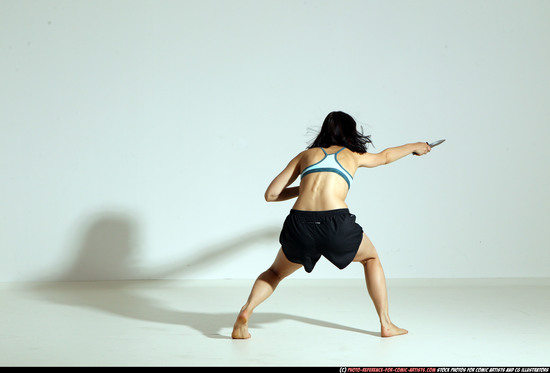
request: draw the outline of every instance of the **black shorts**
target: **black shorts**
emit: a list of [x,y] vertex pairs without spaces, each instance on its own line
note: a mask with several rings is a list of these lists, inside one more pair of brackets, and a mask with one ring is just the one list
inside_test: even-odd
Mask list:
[[289,261],[303,265],[307,273],[312,271],[315,265],[322,255],[340,269],[344,268],[352,262],[355,257],[361,243],[363,235],[363,230],[355,221],[355,216],[351,214],[348,209],[337,209],[325,211],[311,211],[291,210],[285,221],[279,238],[284,254]]

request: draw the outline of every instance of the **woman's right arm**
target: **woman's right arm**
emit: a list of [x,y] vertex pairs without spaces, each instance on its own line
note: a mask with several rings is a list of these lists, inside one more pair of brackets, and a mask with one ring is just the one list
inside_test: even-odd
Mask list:
[[266,191],[264,196],[266,201],[269,202],[282,201],[298,197],[299,193],[299,187],[289,187],[298,177],[300,174],[300,161],[302,156],[305,151],[303,151],[290,161],[286,168],[271,182]]
[[379,153],[374,154],[372,153],[365,153],[360,155],[359,167],[368,167],[370,168],[388,164],[396,161],[410,154],[421,155],[427,154],[431,149],[426,142],[417,142],[396,147],[388,148]]

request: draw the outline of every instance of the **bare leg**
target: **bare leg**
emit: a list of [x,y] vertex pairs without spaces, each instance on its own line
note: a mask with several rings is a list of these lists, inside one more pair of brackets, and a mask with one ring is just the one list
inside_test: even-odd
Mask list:
[[246,339],[252,337],[248,331],[248,321],[254,309],[271,295],[281,280],[291,274],[303,265],[294,263],[289,261],[280,249],[274,262],[270,268],[261,274],[256,280],[247,301],[241,310],[234,325],[232,334],[232,338],[237,339]]
[[368,291],[380,319],[381,327],[381,337],[389,337],[408,333],[407,330],[399,328],[392,323],[389,316],[388,301],[387,291],[385,277],[381,263],[375,248],[369,238],[364,233],[363,239],[354,261],[362,263],[364,267],[365,277]]

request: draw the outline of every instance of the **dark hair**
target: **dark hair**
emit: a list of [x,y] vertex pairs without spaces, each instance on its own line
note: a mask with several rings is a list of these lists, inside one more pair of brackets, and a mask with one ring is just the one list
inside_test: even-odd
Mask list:
[[306,148],[309,149],[319,147],[325,148],[334,145],[343,146],[354,152],[361,153],[365,153],[367,150],[367,144],[372,144],[370,137],[362,134],[362,132],[357,131],[357,125],[355,120],[349,115],[340,111],[335,111],[328,114],[323,123],[320,131],[315,140]]

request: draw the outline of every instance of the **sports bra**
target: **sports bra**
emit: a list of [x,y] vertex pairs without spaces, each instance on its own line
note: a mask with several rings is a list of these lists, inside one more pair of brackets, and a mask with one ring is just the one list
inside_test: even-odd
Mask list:
[[349,172],[344,169],[342,165],[338,162],[337,158],[337,154],[341,152],[346,147],[344,147],[335,153],[331,154],[327,154],[325,150],[321,148],[325,155],[322,160],[316,163],[305,168],[302,173],[301,178],[311,173],[320,172],[333,172],[338,174],[344,178],[348,185],[348,190],[351,186],[351,182],[353,181],[353,178]]

